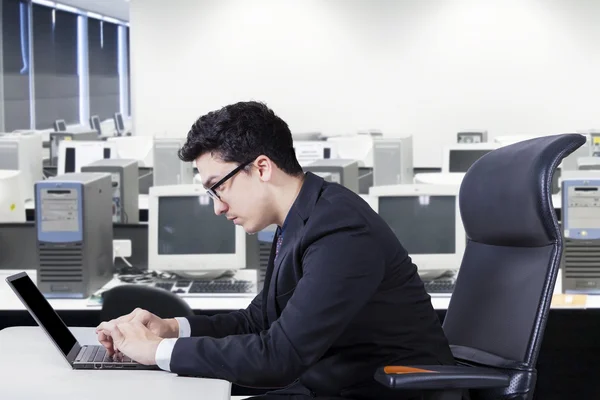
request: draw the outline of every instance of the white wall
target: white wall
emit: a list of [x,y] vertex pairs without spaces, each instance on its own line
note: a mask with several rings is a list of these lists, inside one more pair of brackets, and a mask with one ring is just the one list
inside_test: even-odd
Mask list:
[[232,102],[251,99],[264,101],[289,124],[293,132],[318,130],[327,133],[345,133],[374,128],[388,135],[414,135],[414,158],[416,167],[441,167],[441,147],[454,142],[459,129],[486,128],[491,136],[522,134],[553,134],[600,127],[600,23],[600,1],[590,0],[359,0],[245,1],[223,0],[132,0],[130,10],[133,113],[135,134],[183,136],[198,116]]

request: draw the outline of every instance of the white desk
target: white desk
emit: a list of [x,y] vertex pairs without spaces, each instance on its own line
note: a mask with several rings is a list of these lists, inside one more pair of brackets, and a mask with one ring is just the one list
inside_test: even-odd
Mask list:
[[[217,295],[210,297],[182,297],[190,306],[194,310],[204,310],[208,311],[221,310],[237,310],[246,308],[256,295],[251,295],[230,297],[225,295]],[[25,310],[24,306],[5,282],[5,277],[22,271],[4,270],[0,270],[0,310],[5,311],[10,311]],[[83,310],[98,311],[102,308],[100,304],[91,302],[87,299],[51,299],[49,302],[55,310],[64,311],[70,311]],[[436,310],[447,310],[450,299],[450,295],[432,295],[432,304]],[[585,307],[577,306],[562,306],[559,308],[576,308],[595,309],[600,308],[600,295],[588,295]],[[561,293],[562,287],[561,275],[559,273],[554,293],[557,294]],[[26,271],[35,283],[36,281],[36,270]],[[118,281],[114,280],[107,284],[108,287],[119,283]]]
[[[236,296],[217,295],[213,297],[182,297],[190,306],[193,310],[234,310],[243,309],[248,306],[255,296],[253,293],[252,295],[234,295]],[[0,270],[0,310],[25,310],[25,308],[5,281],[5,278],[21,271],[11,270]],[[55,310],[101,310],[101,304],[91,302],[87,299],[50,299],[49,302]],[[35,283],[37,279],[37,274],[35,270],[26,271]],[[118,284],[118,280],[113,280],[105,286],[112,286]]]
[[[1,399],[20,400],[40,399],[49,400],[80,399],[92,400],[121,399],[134,399],[153,400],[199,398],[215,400],[225,400],[230,398],[231,384],[222,380],[182,377],[163,371],[103,370],[73,370],[43,331],[37,327],[11,327],[0,331],[0,395]],[[92,328],[72,328],[71,330],[81,344],[98,344]]]

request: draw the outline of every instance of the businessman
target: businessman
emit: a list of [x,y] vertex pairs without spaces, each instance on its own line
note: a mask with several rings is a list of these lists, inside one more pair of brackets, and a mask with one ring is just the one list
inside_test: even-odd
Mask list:
[[178,156],[185,162],[195,162],[204,185],[214,202],[214,211],[253,234],[275,223],[278,227],[272,249],[264,288],[246,309],[213,316],[199,316],[163,320],[144,310],[137,310],[116,320],[104,322],[97,327],[99,341],[112,352],[122,353],[143,364],[156,364],[162,369],[183,375],[223,379],[240,385],[273,389],[272,394],[305,397],[332,397],[370,399],[391,399],[412,398],[420,394],[389,391],[372,378],[376,368],[386,365],[452,364],[454,360],[433,307],[409,255],[388,226],[358,195],[338,184],[330,183],[311,173],[304,173],[296,158],[290,131],[286,123],[264,104],[256,102],[240,102],[204,115],[194,123]]

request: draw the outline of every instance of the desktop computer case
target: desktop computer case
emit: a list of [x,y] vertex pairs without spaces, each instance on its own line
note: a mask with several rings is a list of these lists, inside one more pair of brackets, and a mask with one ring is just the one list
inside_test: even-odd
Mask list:
[[[37,286],[47,298],[87,298],[113,278],[113,239],[111,178],[109,174],[87,173],[79,174],[68,174],[36,183],[36,214],[37,246],[39,266],[37,277]],[[42,199],[41,190],[61,188],[75,188],[78,197],[80,226],[81,240],[59,240],[63,233],[59,231],[45,232],[41,229],[40,223],[42,216],[43,202],[49,199]]]

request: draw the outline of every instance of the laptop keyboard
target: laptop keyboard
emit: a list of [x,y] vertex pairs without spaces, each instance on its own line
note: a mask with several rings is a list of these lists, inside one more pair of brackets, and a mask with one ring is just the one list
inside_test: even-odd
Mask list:
[[96,363],[107,363],[105,362],[114,363],[130,363],[134,362],[128,357],[124,356],[120,358],[115,359],[109,355],[105,348],[101,346],[90,346],[85,349],[81,362]]

